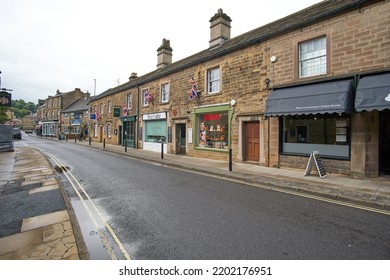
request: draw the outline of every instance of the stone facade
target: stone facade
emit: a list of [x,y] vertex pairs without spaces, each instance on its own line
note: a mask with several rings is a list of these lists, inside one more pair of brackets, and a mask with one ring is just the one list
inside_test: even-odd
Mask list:
[[[272,90],[283,87],[356,76],[373,71],[387,71],[390,67],[390,39],[389,35],[390,1],[358,1],[359,5],[351,1],[336,2],[324,1],[305,10],[237,37],[230,39],[230,18],[220,11],[209,22],[216,23],[218,14],[224,15],[229,24],[224,24],[224,40],[206,50],[173,64],[170,60],[157,70],[140,77],[134,77],[127,83],[98,95],[91,100],[91,112],[99,112],[100,116],[91,125],[91,140],[125,145],[125,132],[130,131],[135,141],[134,148],[147,149],[157,149],[162,140],[165,153],[181,154],[195,157],[228,160],[231,148],[233,162],[246,162],[272,167],[284,167],[305,168],[309,156],[283,154],[281,148],[281,117],[264,118],[267,99]],[[345,159],[324,158],[328,171],[360,177],[378,175],[378,147],[379,137],[378,112],[353,113],[350,117],[350,155]],[[298,44],[320,37],[326,39],[326,73],[299,78]],[[221,119],[221,124],[209,125],[206,132],[198,132],[204,120]],[[132,105],[124,118],[122,106],[128,94],[132,94]],[[121,118],[108,112],[108,102],[121,109]],[[201,133],[209,137],[217,132],[219,139],[206,139],[214,145],[203,146]],[[212,73],[217,73],[218,88],[210,93]],[[198,97],[191,99],[192,78],[196,85]],[[153,101],[144,102],[145,91],[153,96]],[[215,27],[212,23],[211,40],[217,37]],[[169,100],[164,91],[169,87]],[[169,59],[172,54],[170,46]]]

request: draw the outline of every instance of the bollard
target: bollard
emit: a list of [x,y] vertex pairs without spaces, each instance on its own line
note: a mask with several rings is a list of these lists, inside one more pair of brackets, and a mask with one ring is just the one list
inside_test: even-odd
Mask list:
[[89,142],[89,145],[91,145],[91,137],[88,138]]
[[232,150],[230,147],[229,152],[229,171],[232,171]]
[[127,152],[127,141],[125,139],[125,152]]
[[162,140],[161,145],[161,159],[163,159],[164,148],[164,144]]
[[103,148],[105,148],[105,137],[103,140]]

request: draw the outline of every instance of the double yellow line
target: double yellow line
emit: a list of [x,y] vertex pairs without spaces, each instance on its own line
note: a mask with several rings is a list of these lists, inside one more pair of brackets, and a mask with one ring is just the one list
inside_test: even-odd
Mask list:
[[[87,204],[87,202],[90,204],[95,212],[102,222],[104,226],[110,234],[120,250],[123,255],[127,260],[131,260],[131,258],[127,252],[112,228],[107,222],[99,210],[83,187],[65,165],[64,165],[55,157],[51,154],[44,152],[47,156],[53,160],[64,172],[63,173],[66,177],[76,193],[94,224],[98,230],[98,233],[108,253],[113,261],[118,259],[115,254],[103,230],[99,228],[98,222],[96,221],[95,217],[92,213],[90,208]],[[86,198],[85,200],[82,194],[83,194]]]

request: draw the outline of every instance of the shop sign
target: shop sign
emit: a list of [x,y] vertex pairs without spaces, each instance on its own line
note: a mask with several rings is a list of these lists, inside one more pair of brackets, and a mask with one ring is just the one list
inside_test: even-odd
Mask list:
[[147,114],[143,115],[143,120],[153,120],[162,119],[166,119],[166,113],[164,112],[160,112],[162,113]]
[[120,108],[119,107],[115,107],[114,110],[114,117],[120,117]]
[[11,94],[5,91],[0,91],[0,105],[5,105],[7,107],[11,107]]

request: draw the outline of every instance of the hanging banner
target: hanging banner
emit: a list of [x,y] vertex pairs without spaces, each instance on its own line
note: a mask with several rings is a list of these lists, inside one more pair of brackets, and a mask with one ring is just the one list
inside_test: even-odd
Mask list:
[[322,163],[320,155],[318,151],[313,151],[310,155],[310,156],[305,172],[304,176],[308,176],[310,173],[312,169],[313,163],[315,163],[319,176],[321,179],[326,177],[326,173],[325,168]]

